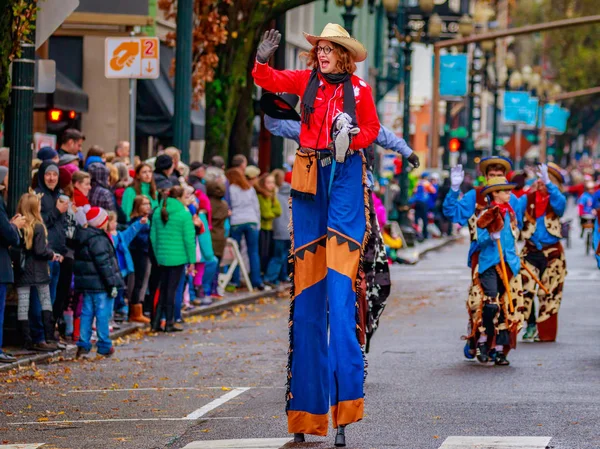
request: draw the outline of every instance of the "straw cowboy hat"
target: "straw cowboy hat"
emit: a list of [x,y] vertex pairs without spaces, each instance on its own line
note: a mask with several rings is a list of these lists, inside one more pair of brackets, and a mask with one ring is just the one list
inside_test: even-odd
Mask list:
[[552,162],[551,162],[547,164],[548,166],[548,173],[554,182],[560,186],[564,184],[565,180],[560,167],[556,164]]
[[482,194],[487,195],[493,192],[501,191],[512,190],[516,187],[516,184],[510,182],[504,177],[494,177],[489,180],[486,187],[482,188]]
[[489,156],[481,159],[479,166],[481,173],[485,174],[486,170],[489,165],[494,165],[498,164],[504,167],[506,175],[512,170],[512,162],[507,158],[499,156]]
[[320,36],[303,33],[304,36],[311,45],[316,46],[320,40],[326,40],[337,44],[345,48],[351,53],[356,63],[357,62],[361,62],[365,60],[367,56],[367,51],[363,44],[351,37],[349,33],[340,25],[332,23],[328,23],[324,28]]

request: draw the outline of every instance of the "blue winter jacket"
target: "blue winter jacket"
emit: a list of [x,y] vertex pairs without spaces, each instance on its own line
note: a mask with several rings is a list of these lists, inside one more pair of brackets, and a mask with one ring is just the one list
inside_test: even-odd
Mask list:
[[132,222],[130,226],[124,231],[117,232],[117,234],[112,236],[113,242],[116,252],[117,259],[121,274],[124,278],[128,275],[134,272],[134,266],[129,247],[132,241],[141,230],[149,233],[150,228],[148,224],[142,224],[138,221]]

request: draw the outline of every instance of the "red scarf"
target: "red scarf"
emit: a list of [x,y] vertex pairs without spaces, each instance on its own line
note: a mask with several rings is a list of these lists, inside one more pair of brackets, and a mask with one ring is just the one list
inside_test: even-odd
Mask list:
[[515,215],[514,211],[509,203],[505,203],[501,204],[496,202],[492,202],[492,206],[494,207],[498,207],[502,214],[503,218],[505,219],[507,211],[510,215],[512,219],[516,216]]
[[542,217],[546,212],[548,206],[549,200],[549,193],[543,193],[538,190],[535,194],[535,209],[536,219]]
[[82,207],[86,205],[90,205],[88,198],[76,188],[74,188],[74,199],[73,201],[76,207]]

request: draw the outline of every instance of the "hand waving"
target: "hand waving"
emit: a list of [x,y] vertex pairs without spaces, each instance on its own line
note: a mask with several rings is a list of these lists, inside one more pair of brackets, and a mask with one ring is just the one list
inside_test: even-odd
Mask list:
[[461,164],[458,164],[458,165],[452,168],[451,171],[450,175],[451,185],[452,190],[457,191],[458,191],[461,185],[464,180],[464,172],[463,168]]
[[542,181],[546,185],[550,183],[550,180],[548,172],[548,166],[545,164],[540,164],[538,167],[537,175]]
[[262,42],[258,46],[256,58],[259,63],[263,64],[267,63],[278,47],[281,39],[281,34],[277,30],[273,29],[265,32]]

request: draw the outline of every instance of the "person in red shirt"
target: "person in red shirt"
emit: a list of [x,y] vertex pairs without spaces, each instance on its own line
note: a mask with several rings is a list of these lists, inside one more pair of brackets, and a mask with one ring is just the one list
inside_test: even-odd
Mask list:
[[357,295],[361,290],[360,282],[361,258],[368,233],[368,205],[365,158],[361,150],[372,144],[378,135],[380,126],[371,90],[367,83],[355,75],[356,63],[366,60],[367,50],[340,25],[327,24],[320,36],[304,34],[313,49],[304,54],[309,69],[297,71],[272,69],[267,63],[278,47],[281,35],[275,30],[267,31],[258,49],[253,74],[256,84],[269,91],[297,94],[302,98],[300,144],[293,167],[291,199],[293,282],[290,316],[290,341],[287,400],[288,431],[294,434],[294,441],[303,442],[305,433],[326,437],[328,428],[328,412],[331,407],[333,426],[337,429],[336,446],[345,446],[344,426],[362,420],[364,407],[363,383],[365,376],[364,350],[357,335]]

